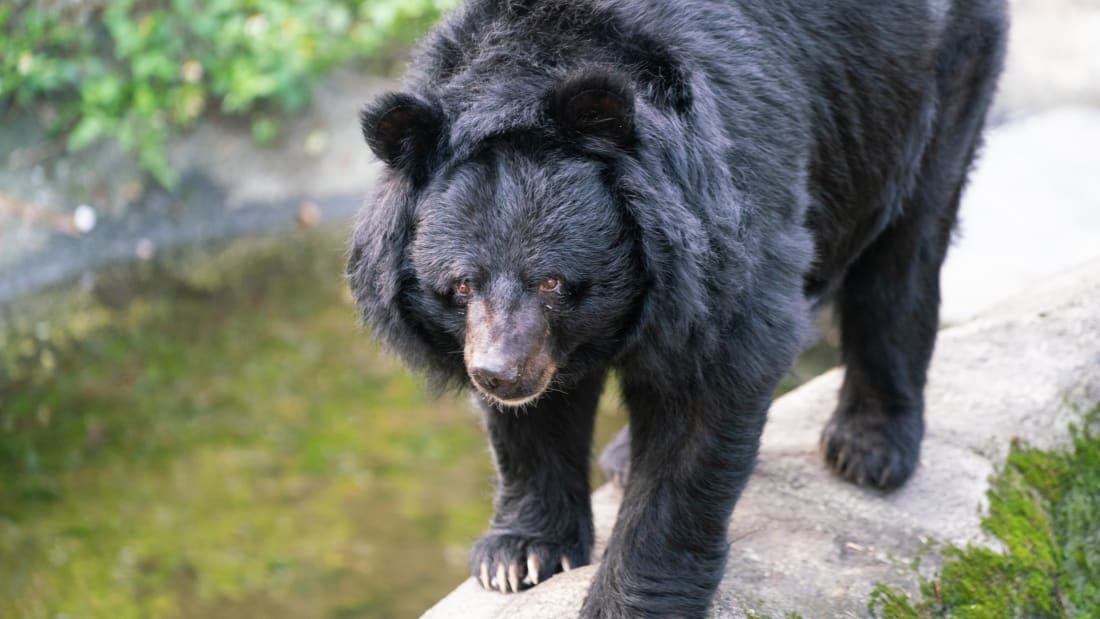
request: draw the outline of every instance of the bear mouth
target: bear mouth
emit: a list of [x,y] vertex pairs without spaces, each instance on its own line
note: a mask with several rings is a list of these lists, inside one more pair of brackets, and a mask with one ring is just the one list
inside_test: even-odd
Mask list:
[[480,380],[474,375],[470,376],[471,382],[477,390],[491,402],[496,405],[504,407],[521,407],[533,403],[546,392],[556,371],[556,367],[551,363],[535,376],[521,376],[519,380],[507,383]]

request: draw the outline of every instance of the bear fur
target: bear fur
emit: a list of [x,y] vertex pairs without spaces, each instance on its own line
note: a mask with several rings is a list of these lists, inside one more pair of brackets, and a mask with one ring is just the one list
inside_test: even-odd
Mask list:
[[729,517],[753,466],[772,393],[808,337],[811,312],[826,301],[837,306],[846,373],[837,408],[821,437],[826,465],[855,483],[891,489],[907,481],[917,464],[923,428],[923,389],[938,322],[938,276],[1003,56],[1006,22],[1004,0],[905,0],[871,3],[854,0],[471,0],[442,23],[421,46],[401,92],[384,95],[362,111],[361,124],[367,144],[386,165],[374,197],[359,216],[351,244],[347,277],[364,319],[385,344],[439,386],[468,386],[482,409],[498,473],[494,519],[472,552],[472,574],[484,587],[508,593],[534,586],[562,570],[590,563],[593,534],[588,478],[594,413],[608,371],[616,371],[631,421],[602,462],[625,490],[617,522],[583,607],[583,617],[703,617],[727,563]]

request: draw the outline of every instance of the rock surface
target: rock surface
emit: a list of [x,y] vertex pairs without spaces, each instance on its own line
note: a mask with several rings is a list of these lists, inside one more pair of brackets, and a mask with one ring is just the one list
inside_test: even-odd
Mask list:
[[1100,256],[1100,142],[1100,108],[1066,106],[993,128],[986,134],[986,142],[963,198],[954,245],[950,248],[942,276],[943,302],[941,316],[946,323],[955,323],[1059,271]]
[[[758,465],[729,526],[730,558],[711,616],[719,619],[749,617],[756,613],[780,618],[793,611],[807,617],[866,617],[870,591],[878,581],[916,592],[920,576],[911,563],[926,551],[920,569],[926,575],[938,565],[935,543],[992,544],[979,527],[989,477],[1001,464],[1014,437],[1043,449],[1066,444],[1069,424],[1100,399],[1100,260],[1066,272],[974,319],[940,332],[927,389],[927,432],[919,468],[909,484],[890,494],[858,488],[831,476],[822,465],[817,449],[818,433],[833,408],[842,373],[833,369],[776,401],[765,431]],[[470,579],[425,614],[424,618],[546,619],[576,616],[595,567],[589,566],[557,576],[522,594],[506,595],[484,591]],[[598,545],[607,539],[621,494],[607,484],[594,492]]]
[[1000,82],[1000,94],[994,106],[993,117],[998,120],[1032,114],[1054,107],[1070,104],[1095,106],[1100,105],[1100,54],[1096,54],[1096,42],[1100,37],[1100,0],[1009,0],[1011,23],[1005,71]]

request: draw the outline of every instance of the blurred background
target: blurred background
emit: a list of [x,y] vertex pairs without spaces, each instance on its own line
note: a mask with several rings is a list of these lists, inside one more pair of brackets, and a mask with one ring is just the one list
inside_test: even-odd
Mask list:
[[[254,617],[415,617],[466,576],[468,546],[485,530],[491,510],[492,466],[477,416],[460,395],[434,399],[360,329],[341,274],[350,218],[368,193],[378,167],[363,144],[355,115],[364,102],[395,85],[412,43],[458,0],[69,0],[16,2],[0,5],[0,618]],[[944,274],[944,322],[956,322],[1045,276],[1100,254],[1100,0],[1015,0],[1009,58],[983,156],[964,202],[960,234]],[[784,390],[837,363],[827,323],[822,343],[804,354]],[[626,420],[611,387],[602,404],[597,440],[602,445]]]

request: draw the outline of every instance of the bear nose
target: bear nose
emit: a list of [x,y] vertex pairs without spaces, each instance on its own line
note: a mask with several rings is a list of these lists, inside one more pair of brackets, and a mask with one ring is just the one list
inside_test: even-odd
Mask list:
[[494,362],[487,360],[487,362],[478,364],[470,368],[470,374],[472,379],[485,389],[491,392],[509,392],[517,386],[520,378],[519,366],[503,362]]

